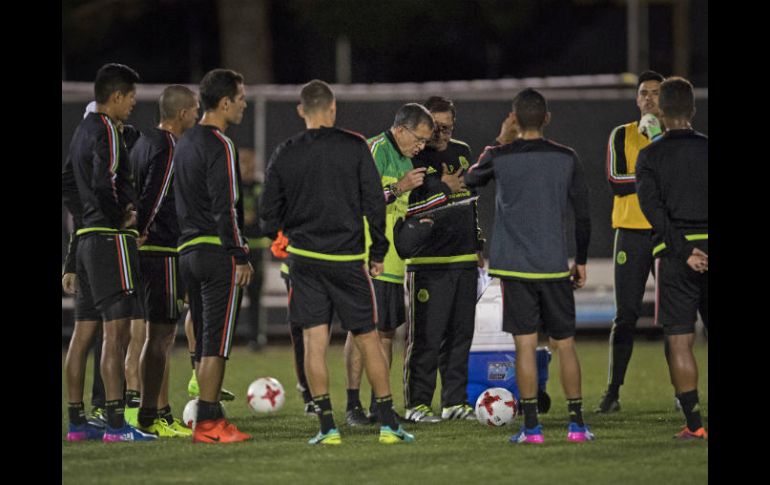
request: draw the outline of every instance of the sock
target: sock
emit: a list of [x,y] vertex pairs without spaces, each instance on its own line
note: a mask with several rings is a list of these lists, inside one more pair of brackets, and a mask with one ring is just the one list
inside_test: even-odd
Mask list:
[[198,402],[197,418],[197,422],[209,420],[216,420],[224,417],[219,402],[209,402],[199,399]]
[[155,407],[140,407],[138,414],[138,421],[139,425],[143,427],[147,427],[151,425],[158,416],[158,409]]
[[380,398],[375,398],[375,404],[377,416],[381,425],[388,426],[393,430],[397,430],[399,428],[399,424],[396,419],[395,414],[393,410],[392,395],[388,395]]
[[376,405],[377,399],[375,395],[373,390],[371,391],[370,400],[370,407],[369,405],[370,414],[375,414],[376,416],[376,409],[377,409]]
[[332,412],[332,407],[329,394],[323,394],[325,395],[313,396],[313,400],[316,406],[320,422],[321,430],[322,433],[326,433],[330,430],[336,427]]
[[576,423],[583,428],[584,424],[582,413],[582,398],[576,398],[574,399],[568,399],[567,401],[570,423]]
[[520,402],[523,410],[525,423],[525,428],[529,429],[533,429],[538,425],[537,402],[537,397],[525,399],[523,397]]
[[304,403],[307,403],[312,402],[312,397],[310,392],[309,389],[305,388],[302,393]]
[[135,408],[140,406],[141,402],[140,396],[140,392],[135,390],[129,390],[131,389],[125,391],[125,401],[127,406],[131,408]]
[[125,426],[124,414],[125,402],[121,399],[110,401],[105,401],[105,407],[107,418],[108,427],[114,429],[119,429]]
[[68,403],[68,409],[69,421],[72,425],[79,426],[84,425],[87,421],[85,416],[84,405],[83,401],[75,403]]
[[190,359],[193,372],[195,371],[195,362],[196,364],[195,356],[195,352],[189,352]]
[[169,404],[164,407],[158,409],[157,413],[159,418],[165,419],[166,421],[169,425],[173,424],[174,420],[174,418],[171,412],[171,408]]
[[359,389],[347,389],[347,406],[346,410],[349,411],[358,408],[362,407],[360,400]]
[[702,427],[702,422],[699,405],[699,398],[697,389],[676,395],[680,403],[687,422],[687,426],[689,430],[694,432]]

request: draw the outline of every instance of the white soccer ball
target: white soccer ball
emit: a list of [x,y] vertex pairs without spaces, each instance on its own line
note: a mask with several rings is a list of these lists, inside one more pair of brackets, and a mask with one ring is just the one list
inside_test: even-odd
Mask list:
[[280,382],[276,379],[271,377],[262,377],[252,382],[247,389],[247,403],[256,413],[272,413],[278,411],[283,407],[285,400],[285,394],[284,389]]
[[197,410],[198,398],[191,400],[185,405],[183,412],[183,423],[191,429],[195,429],[194,428],[197,418]]
[[477,399],[475,408],[478,421],[484,425],[497,427],[506,425],[512,421],[516,415],[518,410],[517,403],[512,393],[504,388],[496,387],[485,390]]

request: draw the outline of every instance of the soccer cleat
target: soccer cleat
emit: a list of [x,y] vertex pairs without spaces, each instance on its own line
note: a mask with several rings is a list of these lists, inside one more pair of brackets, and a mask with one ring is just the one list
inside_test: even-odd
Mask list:
[[168,425],[167,426],[176,432],[178,436],[187,437],[192,436],[193,432],[192,430],[184,425],[180,419],[176,418],[173,419],[173,422],[169,423],[163,418],[159,418],[164,422]]
[[81,441],[102,439],[104,432],[104,427],[98,427],[87,422],[81,425],[74,425],[70,423],[67,435],[66,437],[67,441]]
[[342,441],[341,440],[341,436],[339,432],[336,428],[331,428],[327,433],[323,433],[319,431],[319,433],[308,441],[308,444],[315,445],[321,444],[326,445],[340,445]]
[[199,387],[195,371],[194,370],[188,384],[187,392],[190,397],[194,398],[199,396]]
[[605,392],[602,397],[601,402],[595,410],[596,413],[610,413],[620,411],[621,408],[618,397]]
[[411,408],[406,409],[404,420],[419,423],[436,423],[441,422],[441,418],[434,415],[432,409],[428,406],[424,404],[421,404]]
[[699,440],[708,440],[708,435],[706,431],[702,426],[695,431],[691,431],[687,426],[684,426],[682,430],[678,433],[674,435],[674,439],[682,441]]
[[138,417],[139,407],[130,407],[126,406],[124,410],[124,416],[125,422],[133,427],[138,427]]
[[573,442],[580,442],[591,441],[595,440],[595,436],[589,429],[587,425],[581,427],[577,423],[571,422],[568,427],[568,432],[567,437],[568,441]]
[[389,426],[381,426],[380,429],[379,442],[383,444],[410,443],[414,442],[415,440],[414,436],[406,431],[399,425],[395,431]]
[[476,420],[475,410],[469,404],[465,403],[447,407],[442,408],[441,420]]
[[346,411],[346,421],[349,426],[360,426],[367,425],[371,424],[370,420],[365,414],[361,407],[357,407]]
[[509,438],[509,443],[522,444],[544,444],[544,438],[542,432],[542,427],[539,423],[535,428],[528,429],[523,426],[521,427],[520,431]]
[[113,442],[151,441],[158,439],[158,436],[143,432],[127,424],[120,428],[113,428],[107,427],[103,436],[102,441],[106,443]]
[[106,428],[107,424],[106,413],[103,407],[94,406],[91,411],[87,418],[87,422],[91,425],[100,428]]
[[[190,397],[194,398],[199,397],[200,391],[199,386],[195,372],[193,372],[191,377],[189,381],[187,390]],[[235,400],[236,396],[230,391],[224,388],[220,389],[219,401],[231,401]]]
[[179,433],[169,426],[166,420],[161,418],[156,418],[153,423],[148,426],[136,426],[137,429],[145,433],[156,435],[160,438],[173,437],[178,437],[185,436]]
[[241,442],[251,439],[251,435],[241,432],[236,426],[229,422],[224,418],[220,418],[215,420],[210,420],[198,421],[192,435],[192,439],[193,443],[209,443],[211,444]]

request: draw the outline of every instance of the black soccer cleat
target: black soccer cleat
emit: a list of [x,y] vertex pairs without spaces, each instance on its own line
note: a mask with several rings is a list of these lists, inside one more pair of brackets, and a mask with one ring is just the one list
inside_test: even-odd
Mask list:
[[618,397],[605,392],[602,397],[601,402],[595,410],[596,413],[610,413],[620,411],[621,408]]
[[356,407],[346,411],[346,421],[349,426],[367,426],[372,424],[369,419],[365,414],[361,407]]

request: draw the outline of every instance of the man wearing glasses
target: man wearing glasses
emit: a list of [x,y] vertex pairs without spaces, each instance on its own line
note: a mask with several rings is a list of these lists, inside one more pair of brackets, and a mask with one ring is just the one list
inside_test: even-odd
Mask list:
[[[426,168],[413,168],[412,159],[430,142],[434,129],[434,121],[429,111],[420,104],[409,103],[402,106],[396,114],[393,125],[387,130],[367,140],[380,176],[386,202],[386,236],[390,245],[384,260],[384,272],[373,279],[378,315],[377,329],[390,367],[392,360],[392,343],[396,329],[405,321],[404,284],[405,264],[396,252],[393,236],[395,222],[406,215],[410,191],[422,185]],[[373,398],[368,417],[364,414],[360,400],[359,390],[363,366],[361,356],[352,340],[352,336],[349,332],[344,350],[347,373],[347,398],[346,423],[352,426],[370,424],[375,416]],[[369,243],[367,230],[367,248]]]
[[[410,307],[410,315],[404,378],[406,420],[420,422],[435,422],[453,419],[475,419],[474,408],[467,403],[468,355],[473,337],[477,286],[477,265],[483,267],[483,240],[479,229],[476,202],[471,202],[432,214],[433,223],[429,238],[412,254],[405,254]],[[476,194],[465,187],[462,174],[468,169],[472,157],[470,147],[465,143],[451,138],[454,127],[456,112],[453,102],[445,97],[432,96],[424,104],[434,117],[436,128],[427,148],[414,159],[414,166],[427,168],[424,183],[410,193],[407,217],[419,217],[432,209],[465,201]],[[442,374],[441,418],[433,415],[431,404],[436,385],[437,369]]]

